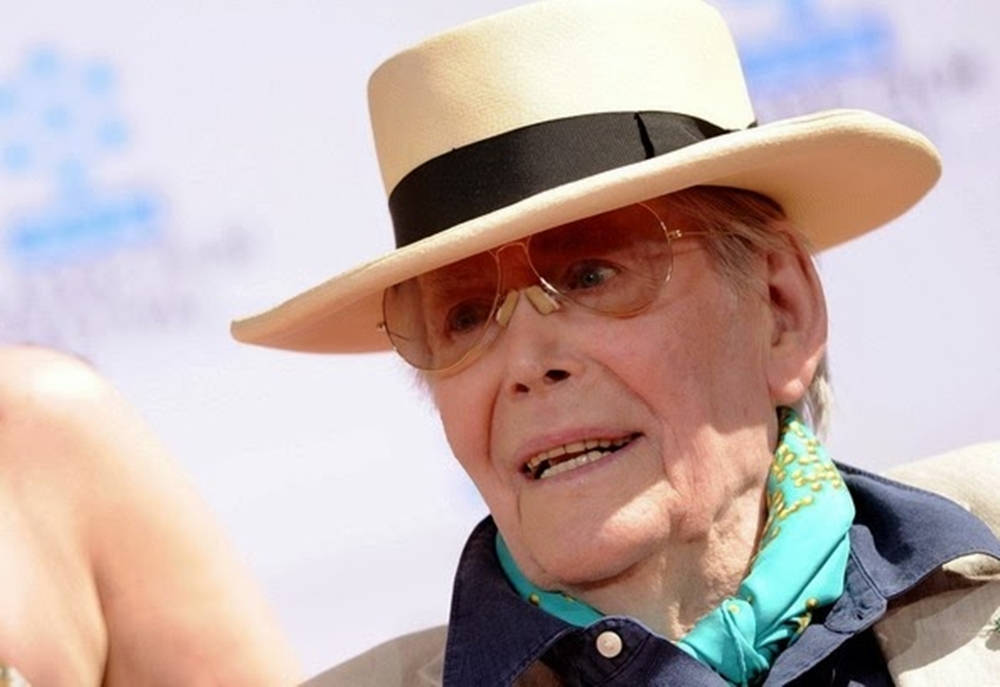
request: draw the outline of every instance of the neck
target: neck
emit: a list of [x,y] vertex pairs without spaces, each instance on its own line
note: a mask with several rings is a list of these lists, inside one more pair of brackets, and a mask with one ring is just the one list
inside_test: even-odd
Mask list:
[[670,541],[661,552],[609,579],[568,590],[571,594],[606,614],[632,616],[651,629],[673,641],[685,636],[698,620],[717,606],[728,596],[734,595],[748,572],[766,517],[764,480],[736,496],[702,536],[690,541]]

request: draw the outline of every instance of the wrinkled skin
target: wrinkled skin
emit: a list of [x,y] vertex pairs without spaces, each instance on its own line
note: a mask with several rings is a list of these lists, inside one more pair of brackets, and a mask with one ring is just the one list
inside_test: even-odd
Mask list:
[[[637,316],[618,319],[568,307],[543,316],[522,297],[503,335],[475,360],[457,370],[428,377],[453,452],[478,487],[522,571],[538,586],[571,592],[605,612],[630,614],[669,636],[679,637],[720,599],[733,591],[745,573],[762,523],[764,481],[776,439],[776,406],[793,404],[804,395],[825,346],[826,316],[821,288],[808,256],[794,251],[760,256],[755,264],[752,294],[740,294],[718,273],[696,237],[676,244],[673,276],[652,306]],[[544,449],[584,437],[608,438],[639,434],[626,448],[589,465],[547,479],[533,480],[521,470],[526,459]],[[530,272],[513,250],[503,266],[506,283],[530,286]]]

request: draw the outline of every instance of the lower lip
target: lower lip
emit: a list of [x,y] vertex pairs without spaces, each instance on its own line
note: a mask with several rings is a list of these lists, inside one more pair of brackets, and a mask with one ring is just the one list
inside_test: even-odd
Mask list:
[[604,466],[617,462],[619,458],[627,454],[639,442],[643,440],[644,436],[640,435],[623,447],[597,460],[585,464],[570,470],[545,478],[534,479],[530,475],[526,476],[529,483],[542,485],[547,484],[564,482],[588,475]]

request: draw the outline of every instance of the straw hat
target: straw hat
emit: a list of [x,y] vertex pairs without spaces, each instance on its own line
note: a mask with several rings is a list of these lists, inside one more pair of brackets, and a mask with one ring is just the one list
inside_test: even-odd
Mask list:
[[712,184],[754,190],[773,197],[819,250],[836,245],[882,224],[904,212],[929,190],[941,172],[936,149],[923,135],[879,115],[859,110],[830,110],[757,126],[731,35],[717,11],[700,0],[550,0],[513,9],[442,33],[386,60],[369,80],[369,104],[378,158],[396,234],[396,250],[328,280],[263,313],[232,323],[232,335],[240,341],[277,348],[321,352],[376,351],[392,347],[380,328],[382,291],[394,283],[540,230],[695,185]]

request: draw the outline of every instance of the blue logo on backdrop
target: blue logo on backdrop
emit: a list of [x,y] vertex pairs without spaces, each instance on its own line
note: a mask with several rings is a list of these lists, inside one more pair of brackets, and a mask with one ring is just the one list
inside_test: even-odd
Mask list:
[[772,25],[764,35],[748,36],[739,41],[741,57],[750,89],[761,94],[822,81],[829,78],[854,75],[883,69],[890,63],[893,38],[890,21],[884,14],[862,7],[836,13],[820,10],[818,0],[728,0],[733,9],[746,8],[753,10],[774,11],[777,5],[778,25]]
[[0,76],[0,205],[6,214],[0,218],[0,341],[29,342],[71,349],[97,360],[105,343],[124,333],[151,335],[194,324],[213,303],[205,294],[224,294],[226,283],[217,279],[221,269],[245,266],[252,248],[252,235],[240,225],[204,227],[195,239],[173,229],[167,214],[167,196],[157,190],[161,185],[139,181],[134,174],[132,132],[120,110],[121,90],[117,87],[115,71],[107,62],[69,59],[47,47],[28,52],[22,64],[5,80]]
[[936,54],[908,54],[904,47],[921,43],[897,40],[897,33],[909,25],[895,22],[888,9],[893,5],[873,7],[861,0],[717,0],[733,28],[758,120],[765,123],[790,116],[841,107],[859,107],[881,113],[932,134],[950,102],[958,103],[980,90],[991,70],[990,63],[960,40],[938,40],[927,46]]
[[0,171],[12,178],[41,182],[47,189],[48,200],[40,207],[19,212],[8,218],[4,246],[8,259],[23,266],[44,264],[105,254],[124,246],[146,242],[160,232],[164,204],[156,193],[144,188],[101,188],[93,178],[100,161],[120,155],[128,146],[130,130],[116,107],[116,81],[113,67],[101,61],[69,62],[52,49],[44,48],[30,52],[21,69],[7,81],[0,81]]

